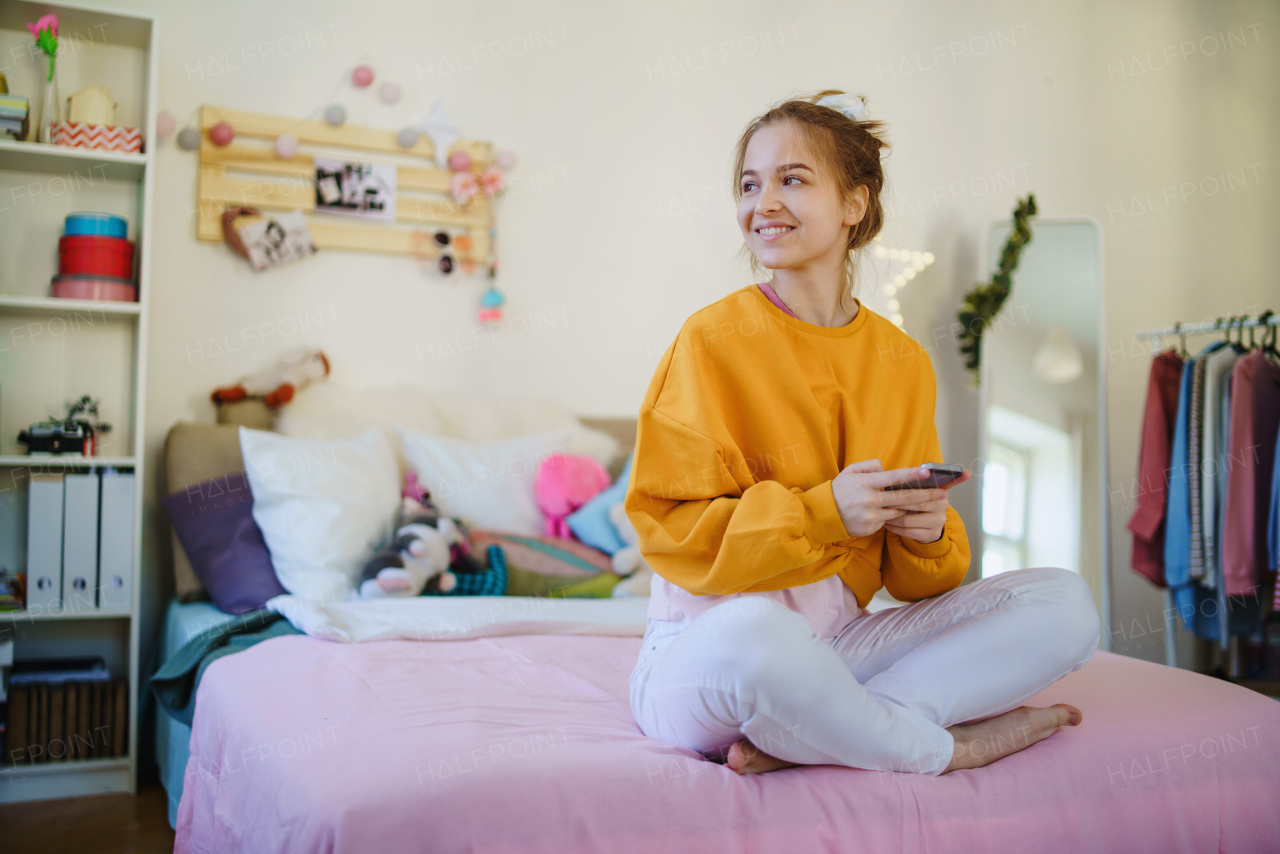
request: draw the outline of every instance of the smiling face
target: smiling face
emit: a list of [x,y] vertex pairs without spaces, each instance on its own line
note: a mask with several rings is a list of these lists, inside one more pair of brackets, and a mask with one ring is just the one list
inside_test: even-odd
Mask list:
[[752,136],[746,148],[739,188],[741,194],[736,216],[748,246],[762,265],[770,269],[838,269],[843,262],[850,227],[864,216],[867,204],[867,187],[858,187],[849,203],[842,205],[835,182],[790,123],[782,122],[763,127]]

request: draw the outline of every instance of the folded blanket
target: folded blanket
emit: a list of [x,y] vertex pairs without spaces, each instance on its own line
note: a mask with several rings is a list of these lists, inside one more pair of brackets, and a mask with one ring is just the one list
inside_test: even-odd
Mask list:
[[193,718],[196,692],[201,678],[208,665],[222,656],[243,650],[267,638],[302,633],[279,613],[265,608],[245,613],[236,619],[213,627],[195,636],[174,654],[149,680],[150,689],[160,705],[171,717],[190,726]]
[[265,607],[279,612],[309,636],[343,642],[401,639],[420,640],[452,640],[516,634],[580,634],[642,637],[647,627],[648,597],[592,598],[569,598],[532,596],[420,597],[326,603],[292,595],[280,595],[268,600]]
[[648,597],[631,597],[600,599],[495,596],[415,597],[325,604],[298,596],[282,595],[268,600],[264,609],[252,611],[196,635],[175,653],[148,681],[159,704],[172,718],[191,726],[199,683],[207,666],[224,655],[241,651],[265,639],[291,634],[304,634],[329,641],[353,642],[394,639],[451,640],[518,634],[574,634],[642,637],[647,629]]

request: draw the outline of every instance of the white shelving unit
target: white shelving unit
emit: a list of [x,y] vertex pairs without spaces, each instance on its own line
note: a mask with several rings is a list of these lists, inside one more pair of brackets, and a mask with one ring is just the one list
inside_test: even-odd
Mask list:
[[[0,139],[0,566],[26,571],[26,486],[31,472],[110,466],[135,472],[132,597],[127,611],[72,610],[0,612],[0,641],[13,638],[15,659],[102,654],[113,677],[129,677],[127,756],[0,765],[0,803],[114,792],[136,793],[140,683],[139,618],[146,357],[154,181],[153,154],[158,84],[158,30],[155,18],[144,14],[79,6],[6,0],[0,4],[0,51],[11,60],[4,70],[11,93],[29,96],[35,109],[48,60],[31,45],[27,24],[52,11],[59,16],[57,74],[62,99],[92,83],[108,87],[117,102],[116,124],[142,129],[144,154],[127,154]],[[135,241],[139,302],[130,303],[51,298],[50,281],[57,271],[57,246],[66,214],[81,210],[113,212],[129,222],[128,238]],[[34,422],[65,415],[65,404],[85,393],[100,401],[99,416],[111,426],[96,457],[28,457],[16,436]]]

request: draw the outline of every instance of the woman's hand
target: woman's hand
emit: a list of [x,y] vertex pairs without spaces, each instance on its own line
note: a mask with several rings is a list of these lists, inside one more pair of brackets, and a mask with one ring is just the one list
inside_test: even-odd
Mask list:
[[887,486],[914,481],[926,475],[921,468],[916,467],[884,471],[878,458],[850,464],[832,481],[833,494],[847,531],[853,537],[866,536],[879,530],[882,526],[902,536],[926,543],[937,541],[942,536],[948,504],[947,489],[970,478],[972,474],[967,470],[958,478],[943,488],[885,490]]

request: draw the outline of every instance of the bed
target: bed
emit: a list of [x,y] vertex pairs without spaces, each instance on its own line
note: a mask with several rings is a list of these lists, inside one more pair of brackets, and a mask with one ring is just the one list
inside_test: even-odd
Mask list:
[[[274,637],[211,663],[199,683],[187,754],[177,746],[187,735],[170,721],[156,744],[172,799],[178,852],[503,852],[802,851],[967,852],[971,851],[1262,852],[1280,851],[1280,703],[1226,681],[1099,651],[1088,664],[1027,701],[1032,706],[1068,701],[1085,711],[1084,722],[984,768],[928,776],[817,765],[742,777],[692,751],[643,736],[630,712],[628,684],[645,626],[643,599],[487,603],[498,615],[467,631],[478,605],[470,596],[432,604],[443,631],[419,632],[418,638],[338,642],[302,634]],[[164,632],[170,646],[220,618],[174,603]]]

